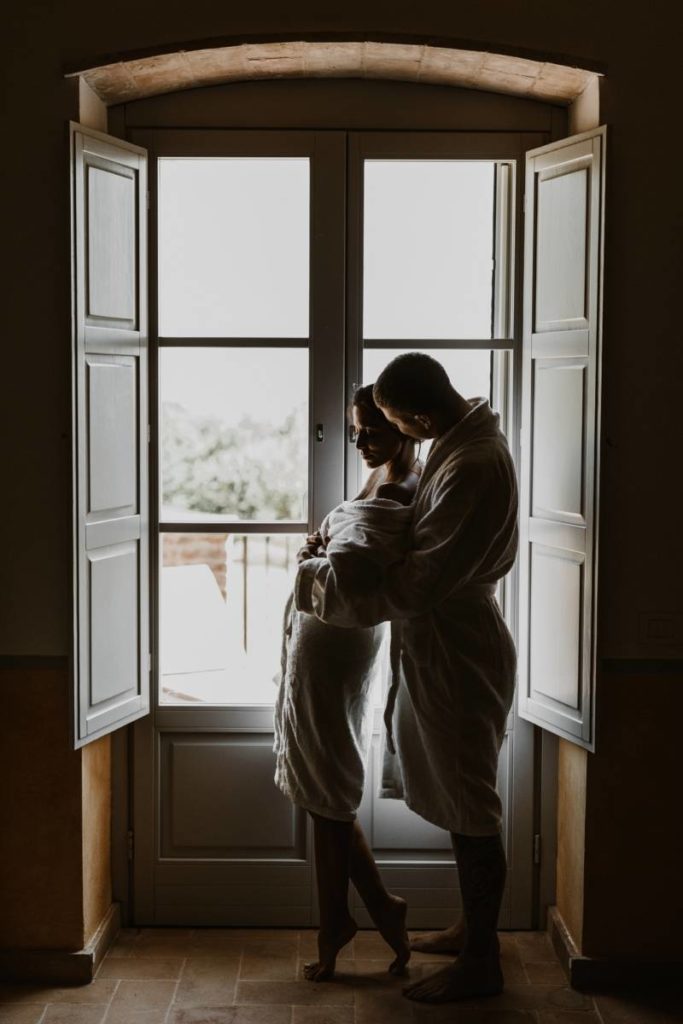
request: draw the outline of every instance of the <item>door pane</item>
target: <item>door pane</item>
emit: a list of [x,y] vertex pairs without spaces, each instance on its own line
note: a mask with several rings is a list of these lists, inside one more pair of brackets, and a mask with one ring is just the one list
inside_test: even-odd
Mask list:
[[275,702],[279,674],[284,608],[294,582],[297,552],[305,539],[295,534],[249,535],[208,533],[162,534],[162,566],[160,600],[161,644],[160,703],[271,704]]
[[309,162],[307,158],[167,158],[159,160],[158,240],[159,310],[159,336],[202,337],[309,337]]
[[192,521],[220,518],[248,521],[306,521],[308,497],[308,349],[240,348],[215,349],[165,348],[160,353],[162,521]]
[[364,252],[363,333],[365,338],[435,339],[490,338],[492,334],[494,188],[494,162],[438,160],[366,160],[364,182]]

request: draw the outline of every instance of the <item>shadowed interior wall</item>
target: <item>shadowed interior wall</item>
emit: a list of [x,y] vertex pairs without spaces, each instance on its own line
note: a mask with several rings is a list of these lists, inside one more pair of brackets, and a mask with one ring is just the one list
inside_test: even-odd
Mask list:
[[93,935],[110,907],[112,898],[111,865],[111,737],[106,736],[82,748],[82,830],[83,852],[83,914],[85,942]]
[[[680,384],[683,374],[679,311],[682,223],[678,162],[672,156],[679,110],[680,81],[678,39],[670,29],[670,5],[654,0],[642,17],[623,17],[608,0],[585,0],[563,5],[533,0],[522,7],[497,0],[475,4],[357,2],[325,6],[311,2],[218,7],[208,0],[187,4],[172,0],[162,10],[150,0],[121,0],[114,17],[105,17],[84,0],[69,0],[57,6],[29,0],[7,16],[2,70],[6,112],[5,235],[13,259],[3,311],[5,370],[10,381],[1,404],[6,479],[11,480],[13,501],[3,504],[5,551],[0,616],[0,654],[66,656],[70,649],[70,366],[68,154],[65,120],[74,114],[74,90],[61,79],[65,67],[93,65],[101,55],[126,54],[189,41],[264,33],[326,32],[344,35],[387,32],[471,41],[475,45],[599,63],[607,70],[604,119],[609,125],[600,550],[599,658],[639,660],[671,653],[642,638],[641,617],[647,611],[681,611],[680,475],[670,469],[680,463]],[[669,926],[683,852],[675,832],[662,845],[636,841],[635,831],[653,818],[653,809],[681,793],[670,776],[655,787],[614,785],[621,775],[633,779],[662,763],[662,746],[680,715],[680,678],[657,674],[609,681],[603,672],[599,686],[597,754],[587,756],[586,807],[574,787],[564,787],[564,822],[587,818],[583,881],[578,876],[580,856],[565,857],[563,887],[584,891],[583,940],[586,949],[642,955]],[[65,826],[83,806],[81,756],[68,752],[64,673],[45,673],[23,685],[10,673],[2,695],[12,708],[1,726],[26,737],[34,762],[11,736],[3,744],[13,770],[27,769],[15,796],[6,797],[20,825],[8,842],[10,858],[20,859],[17,892],[78,876],[82,885],[80,825],[74,852]],[[69,947],[83,927],[83,901],[70,881],[66,913],[27,925],[18,895],[4,923],[12,942]],[[605,878],[605,865],[627,849],[632,857],[628,887],[617,887],[639,928],[615,926],[615,886]],[[668,900],[653,900],[642,879],[655,874],[670,881]],[[104,778],[98,758],[87,755],[82,770]],[[96,907],[106,886],[99,879],[84,904]],[[597,814],[609,793],[609,816]],[[55,849],[43,850],[55,829]],[[618,737],[609,732],[615,720],[622,726]],[[672,653],[682,656],[680,636]]]
[[38,948],[79,950],[84,943],[82,857],[81,754],[68,749],[68,675],[64,670],[4,670],[0,675],[2,691],[2,742],[0,746],[0,772],[3,782],[0,799],[0,813],[4,825],[0,832],[0,875],[3,889],[0,922],[0,948]]
[[680,925],[683,838],[680,825],[681,794],[680,725],[683,715],[683,690],[679,673],[651,675],[644,671],[622,671],[602,672],[599,681],[601,697],[598,709],[599,752],[587,757],[585,832],[585,879],[582,950],[586,955],[630,958],[636,954],[646,960],[683,960],[683,936]]
[[586,776],[588,755],[586,751],[562,739],[559,744],[557,824],[557,855],[556,898],[557,906],[577,946],[581,947],[583,926]]

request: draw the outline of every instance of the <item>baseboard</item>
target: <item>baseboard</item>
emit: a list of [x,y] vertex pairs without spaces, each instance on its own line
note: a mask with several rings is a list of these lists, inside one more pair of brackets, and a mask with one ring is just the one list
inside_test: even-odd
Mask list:
[[71,985],[87,984],[92,981],[100,963],[120,929],[120,907],[118,903],[113,903],[89,943],[81,950],[74,952],[50,949],[12,950],[0,950],[0,976],[3,980]]
[[580,954],[557,907],[549,907],[547,928],[551,941],[572,988],[582,991],[597,991],[615,988],[626,990],[633,987],[664,986],[680,984],[683,966],[680,962],[648,961],[636,958],[626,959],[587,956]]

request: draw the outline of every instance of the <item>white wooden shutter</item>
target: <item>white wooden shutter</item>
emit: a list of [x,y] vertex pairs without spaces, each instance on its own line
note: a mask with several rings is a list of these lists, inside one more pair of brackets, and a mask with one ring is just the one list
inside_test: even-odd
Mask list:
[[146,152],[137,147],[72,123],[71,130],[73,306],[74,652],[73,661],[74,745],[78,747],[149,712],[148,481],[146,254]]
[[601,300],[605,128],[601,128],[532,151],[527,155],[520,530],[520,581],[519,708],[521,716],[586,748],[593,749],[594,662],[594,631],[600,380]]

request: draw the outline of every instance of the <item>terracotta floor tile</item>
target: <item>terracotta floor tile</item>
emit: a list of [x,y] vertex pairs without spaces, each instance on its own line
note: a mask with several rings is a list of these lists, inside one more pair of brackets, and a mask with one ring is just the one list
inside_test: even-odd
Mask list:
[[[466,1009],[481,1012],[513,1011],[530,1013],[539,1010],[582,1009],[592,1009],[593,1005],[589,998],[571,990],[552,987],[508,984],[502,993],[498,996],[481,999],[469,999],[457,1004],[461,1013]],[[428,975],[425,969],[424,976]]]
[[101,965],[97,977],[101,978],[126,979],[169,980],[177,980],[180,976],[185,961],[181,957],[158,959],[150,957],[132,958],[107,956]]
[[481,1001],[478,1008],[463,1007],[458,1004],[447,1004],[431,1006],[424,1004],[413,1004],[416,1024],[464,1024],[537,1024],[536,1012],[520,1010],[490,1009],[487,1001]]
[[563,969],[557,961],[546,962],[539,961],[535,962],[528,962],[523,966],[529,981],[533,985],[554,985],[561,987],[567,984],[567,977]]
[[589,1010],[587,1011],[538,1011],[538,1024],[602,1024],[602,1022],[594,1011]]
[[[305,960],[309,960],[317,958],[318,951],[317,946],[317,929],[308,929],[300,931],[299,951],[299,956]],[[351,940],[339,953],[338,959],[349,959],[355,957],[355,940]]]
[[517,932],[515,936],[515,943],[523,964],[538,961],[550,961],[557,960],[553,946],[547,934],[543,932]]
[[292,1024],[354,1024],[354,1008],[350,1006],[293,1006]]
[[348,978],[343,983],[336,981],[317,984],[303,980],[290,982],[266,981],[238,981],[235,1004],[251,1004],[260,1003],[266,1005],[282,1004],[289,1005],[352,1005],[354,1000],[354,992]]
[[255,956],[245,952],[241,959],[239,975],[240,980],[296,980],[299,962],[295,956]]
[[167,980],[126,980],[117,983],[118,987],[112,1001],[112,1009],[117,1012],[125,1010],[129,1011],[167,1009],[173,998],[176,988],[176,982]]
[[420,964],[410,964],[405,974],[401,976],[391,974],[388,969],[388,962],[383,959],[357,959],[343,965],[339,965],[338,976],[343,979],[343,972],[348,969],[351,982],[357,990],[361,989],[394,990],[402,991],[403,987],[413,981],[419,980],[422,976],[423,968]]
[[0,1005],[5,1004],[40,1004],[44,1007],[48,1000],[48,993],[55,990],[33,984],[5,983],[0,983]]
[[403,996],[401,988],[394,990],[357,990],[356,997],[355,1024],[413,1024],[415,1017],[412,1003]]
[[96,1003],[105,1004],[109,1002],[118,983],[114,980],[106,979],[98,980],[83,986],[57,987],[41,986],[33,984],[0,984],[0,1002],[23,1004],[39,1003],[43,1006],[47,1003],[60,1003],[67,1002],[76,1004],[89,1003]]
[[189,959],[184,967],[174,1000],[174,1005],[181,1007],[225,1007],[234,1004],[235,987],[238,976],[240,961],[238,957],[230,956],[208,956]]
[[291,1018],[291,1008],[287,1006],[264,1006],[240,1007],[232,1006],[230,1007],[205,1007],[172,1009],[168,1019],[168,1024],[290,1024]]
[[111,1006],[104,1020],[104,1024],[166,1024],[168,1008],[157,1008],[133,1009],[125,1006],[115,1007]]
[[619,995],[597,994],[594,997],[597,1008],[605,1024],[680,1024],[683,1020],[683,985],[678,992],[665,988],[623,993]]
[[382,938],[377,931],[359,931],[354,938],[355,958],[376,959],[385,957],[390,962],[394,955],[391,949]]
[[144,943],[136,943],[131,947],[130,958],[135,959],[170,959],[174,958],[184,959],[191,955],[194,949],[189,939],[180,939],[174,940],[168,939],[155,943],[150,940]]
[[195,953],[204,952],[212,952],[238,955],[243,953],[254,956],[268,956],[272,955],[289,956],[297,956],[299,948],[299,936],[297,931],[286,930],[236,929],[208,929],[197,930],[192,939],[192,949]]
[[0,1024],[38,1024],[44,1012],[44,1005],[16,1005],[0,1003]]
[[45,1015],[41,1020],[41,1024],[102,1024],[107,1010],[107,1005],[78,1005],[65,1003],[48,1005]]

